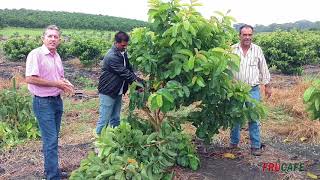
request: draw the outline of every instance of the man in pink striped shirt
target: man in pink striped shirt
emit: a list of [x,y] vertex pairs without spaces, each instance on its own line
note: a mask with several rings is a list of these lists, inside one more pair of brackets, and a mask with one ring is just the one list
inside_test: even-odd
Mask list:
[[57,52],[57,48],[60,42],[60,29],[54,25],[50,25],[45,30],[42,37],[43,45],[31,51],[27,57],[26,68],[26,81],[28,84],[28,88],[33,97],[33,110],[38,122],[40,128],[41,136],[43,142],[44,170],[46,179],[51,180],[51,179],[58,180],[60,179],[61,174],[58,163],[58,138],[63,110],[63,104],[60,95],[63,92],[73,92],[73,86],[69,81],[64,78],[64,71],[60,57]]

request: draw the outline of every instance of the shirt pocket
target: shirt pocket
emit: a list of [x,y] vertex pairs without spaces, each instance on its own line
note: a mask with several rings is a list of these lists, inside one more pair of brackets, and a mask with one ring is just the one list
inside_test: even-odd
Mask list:
[[259,58],[257,57],[252,57],[250,62],[249,65],[252,66],[258,66],[259,60]]

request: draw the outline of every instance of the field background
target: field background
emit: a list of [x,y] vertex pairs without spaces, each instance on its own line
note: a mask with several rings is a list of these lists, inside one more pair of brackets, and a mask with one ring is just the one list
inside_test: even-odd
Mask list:
[[[268,114],[266,118],[261,120],[262,140],[265,147],[262,157],[250,157],[250,144],[247,127],[243,128],[241,135],[241,151],[233,152],[227,149],[229,141],[229,130],[220,130],[219,134],[214,137],[210,145],[206,145],[201,141],[195,138],[195,143],[201,158],[201,167],[197,172],[177,167],[172,169],[176,174],[175,179],[306,179],[310,177],[307,173],[315,174],[320,176],[320,122],[310,120],[302,99],[304,91],[308,88],[313,80],[320,78],[319,53],[319,45],[313,49],[301,49],[306,52],[302,55],[290,54],[289,49],[286,53],[290,59],[288,66],[294,64],[303,71],[296,73],[289,73],[283,72],[274,65],[280,62],[287,62],[287,59],[269,61],[275,66],[270,66],[272,73],[272,80],[271,85],[273,94],[270,99],[264,98],[263,103],[267,108]],[[100,71],[99,63],[111,45],[115,31],[110,30],[70,29],[63,29],[63,44],[67,46],[62,50],[66,77],[75,85],[78,95],[63,95],[64,103],[64,113],[59,145],[60,161],[61,168],[65,171],[71,172],[80,166],[80,161],[86,157],[89,151],[93,151],[95,137],[94,130],[98,115],[98,94],[96,89]],[[10,143],[0,148],[0,177],[4,179],[41,179],[43,171],[43,165],[41,147],[41,140],[25,140]],[[5,44],[12,39],[22,39],[28,41],[32,38],[40,38],[43,29],[37,28],[5,27],[0,30],[0,92],[12,88],[12,79],[16,80],[19,93],[29,96],[24,79],[25,67],[25,55],[20,59],[11,59],[4,51]],[[295,40],[296,34],[305,35],[309,38],[302,39],[313,41],[316,45],[320,33],[316,31],[294,31],[289,34],[282,32],[273,32],[257,33],[256,43],[274,44],[275,38],[267,42],[266,37],[277,38],[280,33],[284,37],[291,37]],[[288,163],[305,163],[306,171],[300,172],[296,171],[287,173],[263,172],[261,165],[265,162],[276,162],[278,161]],[[128,96],[125,96],[122,112],[122,117],[126,117],[128,113]],[[195,128],[187,122],[183,127],[189,134],[194,135]],[[86,48],[91,50],[88,52],[76,52],[77,49],[72,49],[76,44],[79,50],[87,44]],[[227,152],[234,153],[236,158],[231,160],[222,155]],[[38,40],[33,40],[35,46]],[[294,59],[298,57],[306,59]],[[301,47],[305,47],[302,42]]]

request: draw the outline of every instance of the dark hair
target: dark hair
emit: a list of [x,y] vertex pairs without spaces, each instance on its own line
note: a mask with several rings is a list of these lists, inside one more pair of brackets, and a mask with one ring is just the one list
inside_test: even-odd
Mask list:
[[115,40],[117,43],[121,43],[123,41],[128,42],[129,40],[130,39],[128,34],[122,31],[120,31],[116,33],[115,36]]
[[240,26],[239,30],[239,34],[241,34],[242,29],[245,28],[251,28],[253,32],[254,30],[253,26],[247,24],[243,24],[245,25]]

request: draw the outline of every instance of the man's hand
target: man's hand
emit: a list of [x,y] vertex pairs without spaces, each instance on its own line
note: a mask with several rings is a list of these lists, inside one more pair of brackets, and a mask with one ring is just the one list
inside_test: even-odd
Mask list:
[[267,84],[264,86],[265,88],[264,87],[265,91],[265,96],[268,98],[270,98],[271,94],[272,96],[272,91],[270,86]]
[[74,87],[67,79],[63,78],[55,83],[57,83],[57,84],[56,88],[57,86],[60,90],[61,89],[66,93],[72,93],[70,94],[74,93]]
[[137,77],[136,81],[140,83],[144,86],[145,86],[145,82],[142,78],[138,77]]
[[136,81],[139,83],[141,83],[143,87],[138,86],[137,85],[136,90],[138,93],[142,93],[144,90],[145,85],[145,81],[141,78],[137,77]]
[[27,76],[26,78],[26,82],[29,84],[33,84],[38,86],[51,87],[56,87],[64,91],[65,92],[73,93],[74,91],[74,87],[67,79],[63,78],[57,81],[51,81],[44,79],[41,78],[37,76]]

